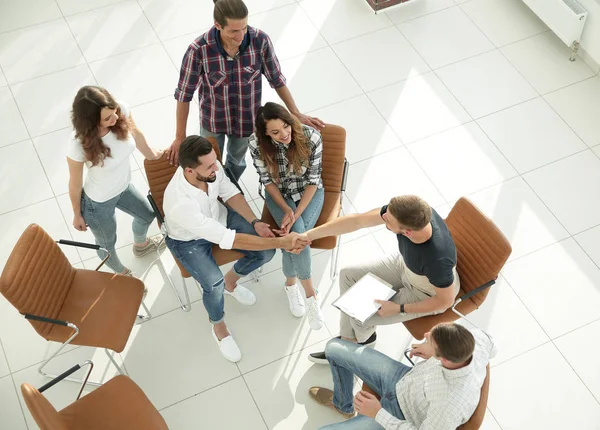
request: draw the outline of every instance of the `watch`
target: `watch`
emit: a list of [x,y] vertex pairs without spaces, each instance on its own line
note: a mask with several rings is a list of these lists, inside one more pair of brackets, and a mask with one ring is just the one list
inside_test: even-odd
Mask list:
[[399,314],[401,315],[405,315],[406,313],[404,307],[405,305],[404,304],[400,304],[400,310]]
[[253,226],[254,227],[256,223],[261,222],[263,222],[260,219],[256,218],[251,222],[252,227]]

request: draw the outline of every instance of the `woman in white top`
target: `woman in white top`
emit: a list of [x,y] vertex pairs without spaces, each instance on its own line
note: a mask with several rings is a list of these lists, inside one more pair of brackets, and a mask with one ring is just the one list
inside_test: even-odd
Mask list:
[[[114,272],[131,276],[131,271],[122,264],[115,251],[117,232],[115,209],[119,208],[133,217],[132,227],[134,235],[133,251],[135,256],[140,257],[165,245],[157,239],[147,237],[147,231],[155,217],[153,210],[146,199],[135,188],[131,183],[130,158],[137,147],[147,159],[159,159],[163,152],[149,147],[144,136],[134,123],[128,105],[114,100],[107,90],[94,86],[85,86],[79,90],[73,103],[71,116],[74,132],[69,142],[67,158],[70,173],[69,193],[74,213],[73,226],[80,231],[85,231],[90,228],[95,237],[96,243],[109,251],[110,257],[106,263]],[[87,176],[83,184],[83,166],[87,166]],[[100,250],[98,254],[101,258],[105,258],[105,252]]]

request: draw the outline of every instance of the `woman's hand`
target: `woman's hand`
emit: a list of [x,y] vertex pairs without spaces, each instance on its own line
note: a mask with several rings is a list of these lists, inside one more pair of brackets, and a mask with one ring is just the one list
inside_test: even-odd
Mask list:
[[296,218],[294,212],[295,211],[288,206],[284,213],[284,216],[279,230],[273,230],[277,233],[282,236],[289,234],[291,228],[295,222]]
[[85,232],[86,230],[87,232],[87,225],[82,215],[79,214],[74,216],[73,225],[76,230]]

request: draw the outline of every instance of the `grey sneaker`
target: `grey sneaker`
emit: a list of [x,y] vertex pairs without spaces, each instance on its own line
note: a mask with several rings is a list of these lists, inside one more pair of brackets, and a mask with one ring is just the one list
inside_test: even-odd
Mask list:
[[161,250],[165,248],[166,244],[162,235],[157,235],[159,236],[149,237],[146,244],[143,246],[138,246],[135,244],[132,245],[133,249],[133,254],[137,257],[142,257],[148,254],[157,250]]

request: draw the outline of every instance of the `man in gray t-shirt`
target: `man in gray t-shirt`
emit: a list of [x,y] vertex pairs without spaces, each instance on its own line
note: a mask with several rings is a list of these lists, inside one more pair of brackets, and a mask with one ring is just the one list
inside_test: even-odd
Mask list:
[[[454,242],[444,220],[420,197],[411,194],[392,198],[388,205],[360,214],[354,214],[343,216],[307,232],[307,238],[312,241],[322,237],[344,234],[364,228],[385,224],[388,230],[397,235],[399,251],[376,261],[367,262],[357,267],[345,268],[340,271],[340,295],[344,293],[367,273],[371,273],[392,285],[397,294],[389,301],[380,301],[381,309],[363,324],[342,312],[340,323],[340,334],[342,339],[366,345],[372,345],[376,339],[375,327],[379,325],[394,324],[427,315],[440,313],[452,306],[460,287],[456,266],[457,257]],[[324,351],[310,354],[309,359],[314,362],[327,364]]]

